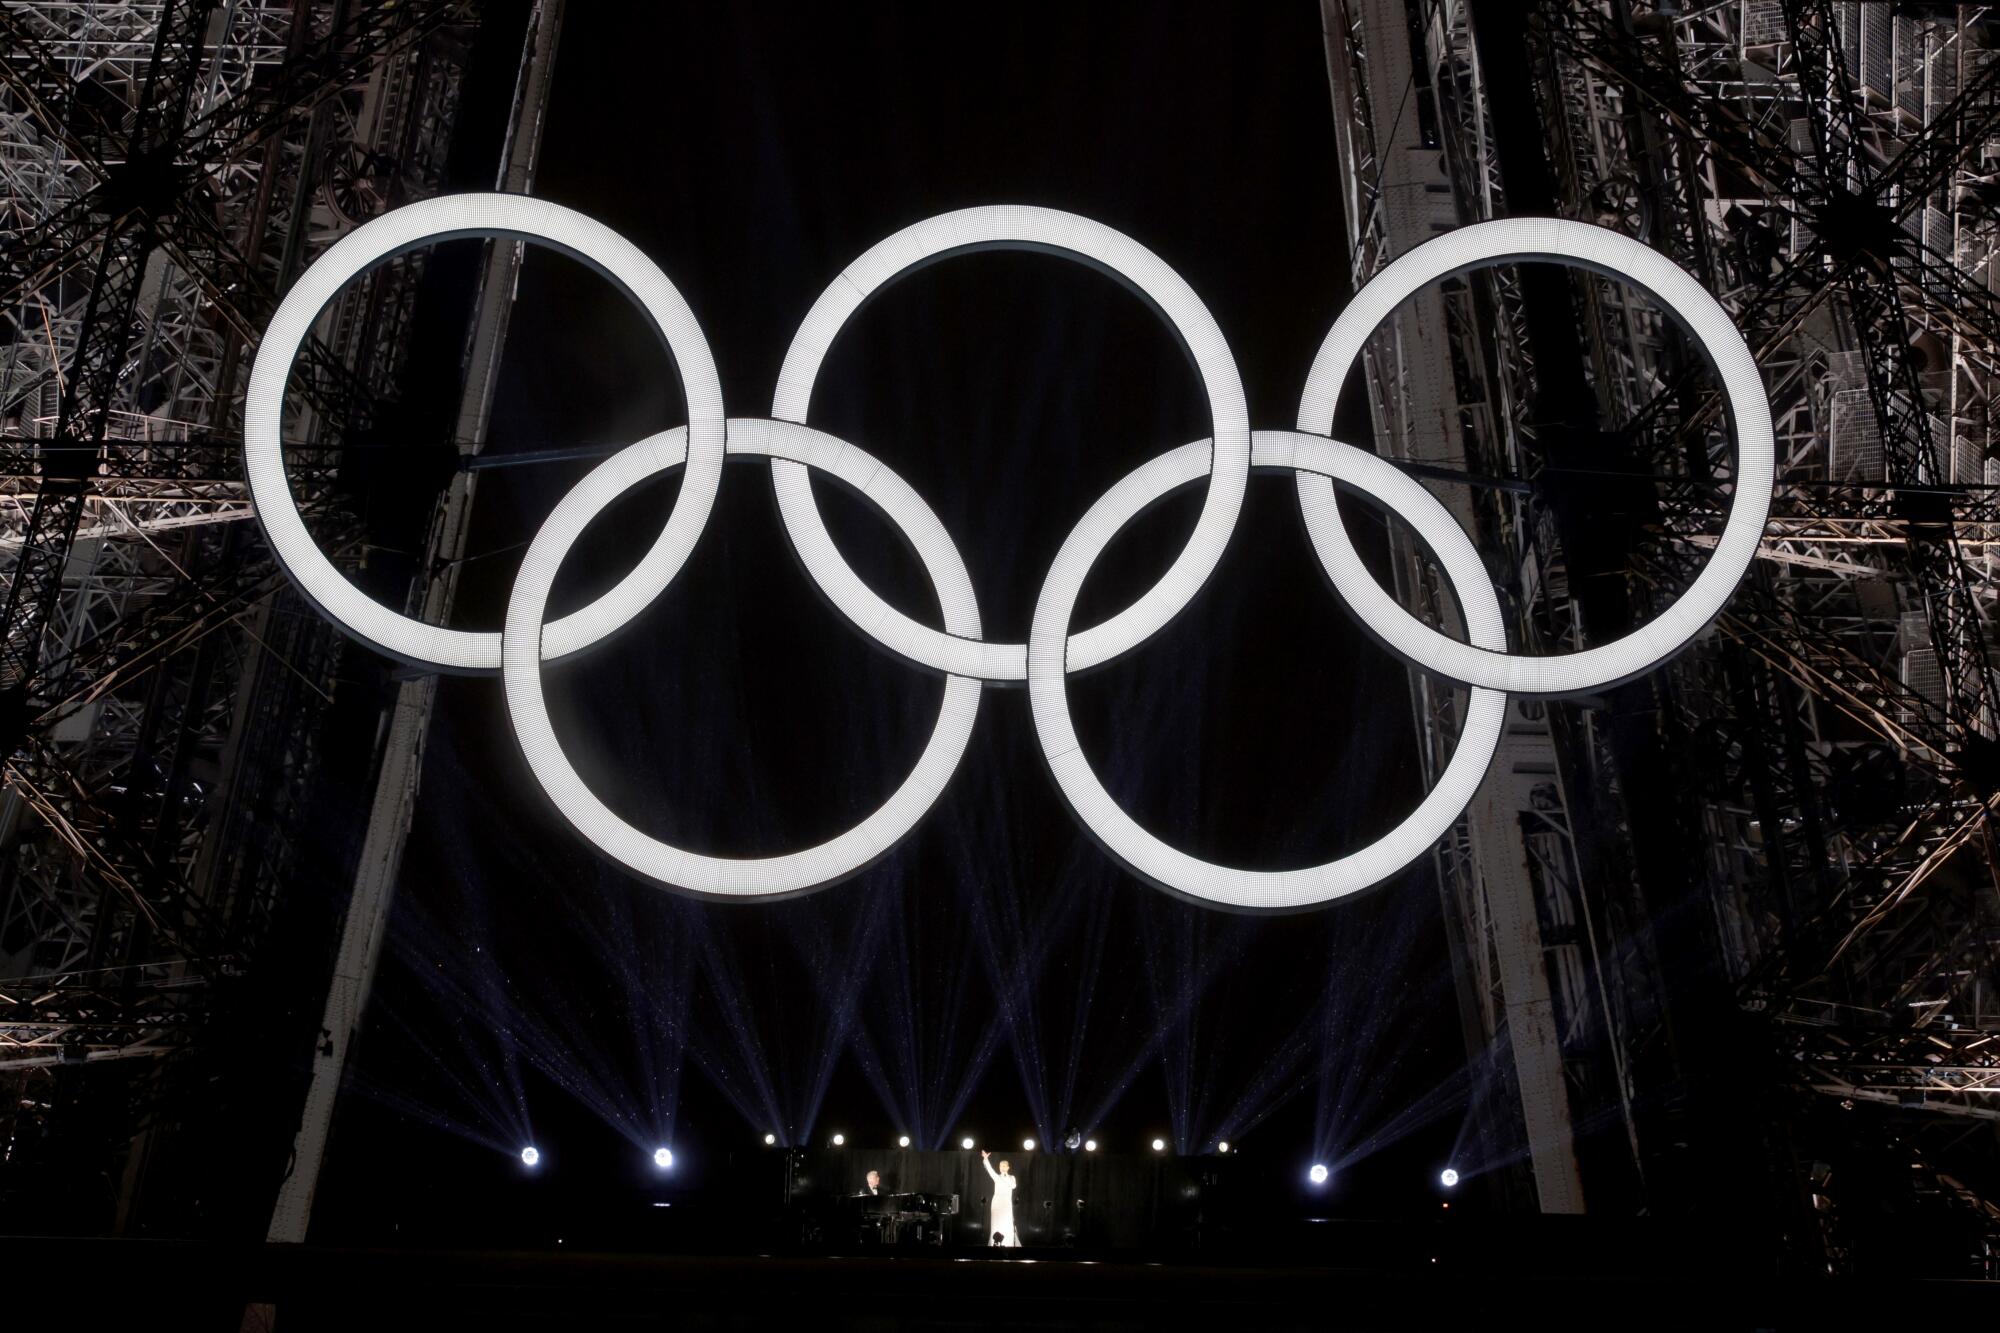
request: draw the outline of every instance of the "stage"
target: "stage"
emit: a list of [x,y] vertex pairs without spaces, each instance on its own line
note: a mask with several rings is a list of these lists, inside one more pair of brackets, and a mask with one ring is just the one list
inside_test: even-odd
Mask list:
[[1719,1250],[1712,1266],[1619,1275],[1565,1271],[1556,1254],[1542,1270],[1504,1272],[1472,1253],[1430,1257],[1418,1243],[1389,1268],[1379,1265],[1381,1250],[1423,1240],[1418,1234],[1368,1236],[1363,1225],[1333,1238],[1356,1243],[1369,1262],[1277,1266],[1088,1260],[1032,1252],[961,1252],[949,1257],[593,1254],[403,1250],[37,1238],[0,1240],[12,1271],[37,1273],[33,1290],[9,1292],[10,1316],[49,1300],[85,1328],[128,1319],[159,1328],[325,1330],[628,1328],[747,1329],[792,1326],[837,1330],[1001,1327],[1123,1329],[1200,1326],[1266,1330],[1502,1327],[1743,1330],[1825,1329],[1921,1311],[1929,1321],[1990,1317],[1991,1287],[1973,1283],[1762,1280],[1716,1275],[1728,1262]]

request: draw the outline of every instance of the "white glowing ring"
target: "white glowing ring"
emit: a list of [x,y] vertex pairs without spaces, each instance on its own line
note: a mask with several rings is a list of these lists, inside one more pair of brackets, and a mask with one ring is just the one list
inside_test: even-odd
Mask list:
[[[1358,892],[1392,875],[1432,848],[1469,805],[1495,752],[1507,708],[1504,693],[1473,688],[1460,736],[1433,788],[1405,820],[1378,840],[1334,861],[1295,870],[1257,871],[1215,865],[1178,851],[1141,827],[1104,791],[1077,740],[1067,701],[1064,647],[1076,598],[1095,560],[1126,523],[1161,497],[1203,475],[1209,445],[1199,441],[1157,457],[1116,483],[1084,516],[1057,554],[1036,603],[1028,647],[1028,694],[1034,725],[1050,770],[1071,808],[1108,851],[1136,874],[1162,887],[1203,901],[1248,909],[1285,910],[1315,905]],[[1455,594],[1472,643],[1484,646],[1506,643],[1500,607],[1480,555],[1446,509],[1419,484],[1384,460],[1333,440],[1291,432],[1258,431],[1253,437],[1253,467],[1297,470],[1335,480],[1368,496],[1406,522],[1429,548]]]
[[441,196],[394,209],[350,232],[311,265],[282,300],[257,351],[245,404],[244,465],[256,512],[275,555],[305,596],[335,625],[378,650],[413,664],[457,672],[493,671],[501,666],[501,635],[428,625],[375,602],[345,578],[314,543],[291,496],[283,465],[281,431],[285,386],[300,345],[338,289],[373,264],[409,248],[455,238],[506,236],[540,241],[589,265],[620,287],[639,305],[671,351],[688,406],[691,462],[660,536],[630,574],[596,601],[548,626],[542,646],[550,658],[567,656],[605,637],[639,613],[675,576],[705,525],[719,484],[724,454],[725,421],[719,378],[701,327],[674,285],[640,250],[603,224],[561,206],[523,196],[487,193]]
[[[944,214],[910,226],[875,245],[838,276],[811,309],[795,335],[780,372],[771,415],[781,420],[805,422],[814,383],[832,342],[862,303],[911,269],[953,254],[996,249],[1028,249],[1078,259],[1110,274],[1143,296],[1166,318],[1190,354],[1207,396],[1214,430],[1208,492],[1193,532],[1171,566],[1155,585],[1124,610],[1075,636],[1068,653],[1076,670],[1110,660],[1143,642],[1185,608],[1212,573],[1236,524],[1251,461],[1248,410],[1236,363],[1210,313],[1185,280],[1148,249],[1116,230],[1073,214],[1036,207],[990,205]],[[818,511],[806,468],[774,461],[773,480],[784,524],[809,574],[838,609],[873,639],[907,659],[938,671],[997,681],[1019,681],[1026,677],[1026,644],[974,641],[921,624],[893,608],[860,579],[837,550]]]
[[[1396,873],[1435,844],[1470,803],[1497,746],[1509,692],[1548,695],[1598,688],[1662,663],[1712,620],[1754,555],[1770,503],[1774,435],[1760,374],[1732,323],[1694,279],[1647,247],[1597,227],[1545,218],[1476,224],[1417,248],[1367,284],[1336,322],[1317,356],[1299,410],[1303,428],[1330,428],[1336,395],[1370,333],[1413,291],[1446,275],[1510,259],[1559,260],[1636,283],[1695,335],[1723,382],[1736,435],[1735,496],[1714,554],[1688,591],[1650,624],[1611,644],[1551,659],[1510,656],[1497,598],[1471,540],[1425,488],[1383,460],[1310,432],[1251,432],[1237,369],[1214,322],[1187,284],[1138,243],[1094,222],[1050,210],[1002,207],[967,210],[918,223],[868,251],[823,294],[792,341],[774,399],[775,421],[725,421],[715,368],[698,325],[673,285],[631,245],[594,221],[554,205],[510,195],[440,197],[398,209],[347,236],[309,269],[278,309],[255,361],[246,408],[246,466],[255,507],[278,558],[311,602],[346,632],[397,658],[445,670],[502,670],[509,714],[532,772],[558,810],[595,846],[641,876],[704,896],[743,899],[799,893],[854,874],[906,835],[936,801],[968,745],[983,680],[1026,680],[1037,737],[1063,796],[1107,850],[1144,879],[1202,901],[1251,909],[1301,908],[1357,892]],[[670,348],[689,404],[690,426],[642,440],[606,460],[561,501],[528,547],[498,636],[428,626],[369,601],[314,547],[285,484],[280,431],[284,386],[301,342],[340,286],[374,262],[414,246],[459,236],[508,236],[543,241],[597,268],[639,302]],[[541,664],[594,643],[633,618],[676,577],[712,508],[725,452],[769,459],[786,530],[813,580],[871,638],[947,676],[939,717],[915,768],[884,804],[852,829],[811,849],[762,859],[698,855],[649,838],[616,816],[585,787],[556,740],[542,689]],[[1434,787],[1399,826],[1367,847],[1323,865],[1288,871],[1252,871],[1213,865],[1176,851],[1138,826],[1103,790],[1078,744],[1065,695],[1067,672],[1103,663],[1142,643],[1189,604],[1215,566],[1237,519],[1251,466],[1293,471],[1305,521],[1320,560],[1362,622],[1414,666],[1472,685],[1459,742]],[[1085,513],[1046,574],[1026,645],[986,643],[965,563],[934,513],[898,475],[862,450],[802,425],[815,377],[837,332],[869,296],[910,268],[957,252],[1017,247],[1063,254],[1111,272],[1163,311],[1194,359],[1214,415],[1215,437],[1160,456],[1123,479]],[[591,520],[638,482],[678,465],[688,470],[661,534],[629,575],[587,608],[544,626],[548,598],[562,561]],[[895,610],[861,582],[834,547],[811,495],[810,469],[827,471],[872,500],[919,554],[939,601],[944,628],[930,629]],[[1072,637],[1069,624],[1082,583],[1108,543],[1145,506],[1206,475],[1209,489],[1194,532],[1165,576],[1123,612]],[[1362,567],[1335,505],[1335,483],[1362,492],[1401,518],[1429,550],[1456,594],[1468,641],[1460,642],[1408,616]]]
[[1562,219],[1524,218],[1478,223],[1441,235],[1392,262],[1363,286],[1335,321],[1312,366],[1297,418],[1300,431],[1330,432],[1338,393],[1364,344],[1379,324],[1416,290],[1452,274],[1511,260],[1557,260],[1633,283],[1655,298],[1696,339],[1722,382],[1735,432],[1736,472],[1729,517],[1706,565],[1684,594],[1651,622],[1612,642],[1566,655],[1536,658],[1458,641],[1413,618],[1364,568],[1348,537],[1326,479],[1300,474],[1297,487],[1312,535],[1336,587],[1363,623],[1397,654],[1415,666],[1461,683],[1532,695],[1562,695],[1600,688],[1640,675],[1679,652],[1717,616],[1756,554],[1767,518],[1774,474],[1774,435],[1769,404],[1757,365],[1727,313],[1695,279],[1670,260],[1637,241],[1597,226]]
[[[558,504],[529,546],[513,587],[502,636],[502,675],[511,720],[529,767],[555,806],[584,837],[628,869],[662,884],[707,896],[736,899],[794,894],[836,882],[867,866],[908,833],[936,801],[966,750],[983,686],[964,676],[948,676],[934,730],[912,772],[886,802],[855,827],[817,846],[779,856],[751,859],[724,858],[686,851],[643,834],[611,811],[584,784],[559,745],[544,698],[537,646],[551,588],[561,563],[588,523],[634,485],[685,460],[686,430],[676,429],[630,445],[595,468]],[[767,456],[826,471],[877,503],[917,551],[939,599],[948,632],[976,638],[981,630],[970,577],[936,517],[904,481],[859,448],[803,426],[782,422],[739,420],[727,423],[730,454]]]

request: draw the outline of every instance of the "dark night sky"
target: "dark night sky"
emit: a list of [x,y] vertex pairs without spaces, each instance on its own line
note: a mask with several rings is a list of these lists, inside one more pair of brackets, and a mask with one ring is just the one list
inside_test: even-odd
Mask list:
[[[1078,830],[1040,764],[1022,692],[987,689],[970,751],[946,794],[905,845],[851,882],[772,906],[692,903],[611,870],[552,814],[512,744],[497,681],[445,680],[375,1008],[328,1172],[351,1198],[385,1187],[418,1161],[455,1179],[508,1174],[492,1149],[530,1132],[579,1178],[637,1172],[634,1146],[667,1135],[691,1162],[762,1134],[1015,1141],[1077,1124],[1125,1147],[1160,1132],[1196,1151],[1224,1136],[1283,1161],[1351,1152],[1385,1125],[1423,1115],[1465,1061],[1429,862],[1360,900],[1283,918],[1233,916],[1178,902],[1127,877]],[[1334,127],[1316,4],[991,7],[976,26],[940,27],[930,7],[569,5],[536,193],[595,215],[650,254],[679,286],[707,330],[732,415],[763,415],[793,328],[841,267],[887,233],[940,210],[1004,200],[1074,210],[1127,232],[1185,275],[1231,340],[1257,426],[1289,426],[1308,365],[1347,290]],[[666,595],[616,643],[548,674],[559,730],[580,770],[617,810],[655,834],[710,852],[757,855],[817,842],[858,820],[900,782],[926,736],[942,684],[877,652],[817,598],[789,551],[762,466],[732,465],[696,557]],[[1043,571],[1091,500],[1144,459],[1209,433],[1199,381],[1157,317],[1105,276],[1043,255],[954,258],[896,286],[847,327],[822,373],[811,421],[883,457],[927,498],[965,553],[990,636],[1021,639]],[[1316,570],[1287,478],[1255,479],[1227,556],[1190,611],[1137,652],[1071,685],[1080,736],[1109,789],[1145,824],[1196,855],[1263,867],[1303,865],[1360,846],[1405,814],[1420,788],[1405,672],[1352,626]],[[575,263],[533,251],[520,284],[489,453],[626,442],[685,419],[671,365],[620,296]],[[485,473],[458,625],[497,626],[519,547],[583,466],[542,464]],[[1193,522],[1197,489],[1135,523],[1086,586],[1079,624],[1121,607],[1172,558]],[[935,615],[915,565],[863,503],[820,484],[821,504],[855,567],[913,615]],[[616,575],[651,538],[673,494],[671,481],[636,493],[598,525],[557,590],[565,606]],[[1454,1106],[1385,1156],[1400,1175],[1448,1148],[1461,1112]]]

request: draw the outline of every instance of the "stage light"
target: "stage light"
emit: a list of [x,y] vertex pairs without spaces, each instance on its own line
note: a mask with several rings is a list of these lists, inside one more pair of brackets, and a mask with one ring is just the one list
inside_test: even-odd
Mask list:
[[655,1150],[653,1154],[653,1161],[656,1167],[662,1170],[670,1169],[673,1164],[673,1154],[669,1149],[662,1147]]
[[1164,1152],[1167,1146],[1164,1140],[1156,1137],[1151,1144],[1152,1149],[1156,1152]]
[[1459,1183],[1460,1175],[1455,1169],[1448,1167],[1442,1171],[1439,1178],[1442,1186],[1448,1189],[1454,1187]]
[[533,1167],[537,1165],[540,1159],[540,1154],[537,1148],[531,1145],[523,1148],[520,1154],[521,1161],[528,1167]]
[[776,1137],[774,1133],[766,1133],[763,1137],[763,1141],[767,1147],[776,1145]]
[[1098,1142],[1094,1139],[1088,1139],[1084,1141],[1083,1148],[1085,1152],[1095,1152],[1098,1148]]
[[836,1133],[831,1138],[831,1146],[838,1147],[844,1146],[845,1140],[844,1134]]
[[1023,1151],[1033,1151],[1036,1146],[1036,1141],[1032,1138],[1028,1138],[1023,1141]]
[[973,1138],[968,1136],[961,1139],[961,1147],[965,1150],[972,1150],[975,1145]]
[[1217,1147],[1218,1154],[1227,1154],[1230,1150],[1230,1144],[1225,1140],[1218,1142]]
[[898,1146],[905,1149],[910,1148],[911,1140],[908,1135],[899,1136],[898,1142]]
[[1323,1185],[1329,1177],[1328,1168],[1322,1164],[1313,1164],[1308,1173],[1309,1180],[1315,1185]]

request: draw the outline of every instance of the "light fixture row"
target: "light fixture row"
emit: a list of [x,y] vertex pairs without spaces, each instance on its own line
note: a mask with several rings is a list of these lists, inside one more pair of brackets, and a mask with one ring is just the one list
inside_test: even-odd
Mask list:
[[[828,1139],[829,1146],[837,1148],[846,1147],[847,1141],[844,1132],[834,1132]],[[1156,1137],[1151,1140],[1150,1147],[1155,1153],[1164,1153],[1168,1147],[1166,1139]],[[1084,1152],[1096,1152],[1100,1148],[1096,1138],[1082,1140],[1081,1147]],[[1215,1153],[1227,1155],[1233,1150],[1229,1141],[1220,1139],[1215,1146]],[[961,1138],[959,1146],[962,1150],[971,1151],[976,1147],[976,1140],[970,1135]],[[1039,1142],[1031,1136],[1023,1140],[1021,1145],[1022,1151],[1036,1151]],[[912,1138],[906,1134],[898,1136],[897,1147],[906,1150],[912,1146]],[[766,1146],[775,1146],[778,1141],[774,1133],[765,1133],[762,1140]]]
[[[1323,1163],[1313,1163],[1306,1173],[1308,1181],[1314,1186],[1324,1186],[1331,1177],[1331,1170]],[[675,1158],[671,1149],[663,1146],[653,1150],[652,1161],[655,1167],[663,1171],[673,1168]],[[1456,1167],[1446,1166],[1438,1175],[1438,1183],[1445,1190],[1455,1189],[1463,1179]],[[519,1157],[524,1166],[533,1169],[539,1166],[542,1156],[538,1147],[531,1144],[520,1149]],[[1163,1138],[1154,1138],[1150,1146],[1155,1153],[1166,1152],[1167,1144]],[[844,1147],[846,1142],[844,1133],[836,1132],[830,1138],[831,1147]],[[1099,1145],[1095,1138],[1083,1140],[1082,1147],[1085,1152],[1097,1152]],[[1038,1141],[1030,1137],[1023,1140],[1022,1151],[1035,1151]],[[969,1135],[960,1140],[961,1149],[971,1151],[976,1141]],[[1218,1141],[1216,1148],[1217,1154],[1227,1154],[1232,1150],[1228,1141]],[[776,1146],[776,1136],[771,1132],[762,1136],[766,1146]],[[907,1134],[898,1137],[898,1147],[908,1148],[912,1141]]]

